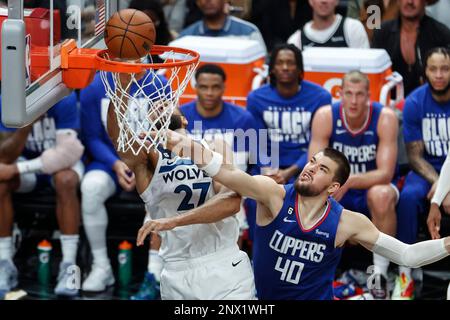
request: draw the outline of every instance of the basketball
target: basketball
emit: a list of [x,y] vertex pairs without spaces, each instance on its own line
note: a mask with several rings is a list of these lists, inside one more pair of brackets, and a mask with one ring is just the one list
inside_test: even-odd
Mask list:
[[125,9],[115,13],[107,22],[104,32],[104,39],[109,52],[114,57],[127,60],[133,60],[138,59],[148,54],[155,41],[156,36],[155,27],[150,17],[145,13],[141,11],[133,9]]

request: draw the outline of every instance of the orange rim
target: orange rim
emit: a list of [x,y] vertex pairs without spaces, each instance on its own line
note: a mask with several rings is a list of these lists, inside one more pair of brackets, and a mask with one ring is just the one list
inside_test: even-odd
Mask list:
[[158,55],[167,52],[171,52],[175,54],[183,55],[189,59],[184,60],[172,61],[164,63],[134,63],[110,60],[107,56],[107,50],[102,50],[86,48],[78,48],[74,39],[69,39],[61,46],[61,65],[63,81],[67,87],[74,89],[81,89],[89,85],[98,70],[119,73],[140,73],[150,69],[161,69],[182,68],[189,69],[190,66],[196,66],[200,57],[198,53],[188,49],[173,47],[156,45],[152,47],[150,54]]
[[148,69],[163,69],[188,66],[197,63],[200,57],[198,53],[188,49],[166,46],[154,45],[149,54],[157,55],[172,51],[174,53],[188,55],[192,57],[191,59],[162,63],[133,63],[111,60],[105,57],[108,51],[106,50],[99,50],[96,55],[97,69],[109,72],[128,73],[139,73]]

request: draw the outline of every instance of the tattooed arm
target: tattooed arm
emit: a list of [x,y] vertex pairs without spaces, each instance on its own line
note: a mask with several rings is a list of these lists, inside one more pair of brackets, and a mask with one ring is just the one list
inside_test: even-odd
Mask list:
[[0,163],[11,163],[15,161],[20,155],[25,147],[26,142],[29,134],[32,128],[32,124],[23,128],[21,128],[13,132],[0,131]]
[[425,179],[431,184],[433,184],[439,179],[439,175],[434,168],[429,162],[424,159],[423,155],[425,147],[423,141],[413,141],[406,144],[406,149],[409,162],[410,166],[414,171]]

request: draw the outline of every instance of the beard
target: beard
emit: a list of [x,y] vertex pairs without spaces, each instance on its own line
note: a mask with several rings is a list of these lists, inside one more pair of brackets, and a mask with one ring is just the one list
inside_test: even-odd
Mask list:
[[304,184],[302,183],[297,179],[296,183],[294,185],[295,190],[302,196],[307,197],[312,197],[317,196],[322,193],[323,190],[318,190],[314,188],[311,184]]
[[450,88],[450,80],[449,82],[445,88],[440,90],[434,89],[434,88],[429,80],[427,79],[428,82],[430,86],[430,90],[433,91],[431,92],[437,96],[443,96],[447,94],[449,92]]

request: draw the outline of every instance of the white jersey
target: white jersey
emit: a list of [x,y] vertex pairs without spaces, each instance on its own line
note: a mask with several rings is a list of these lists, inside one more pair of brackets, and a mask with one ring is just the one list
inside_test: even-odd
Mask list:
[[[140,195],[144,202],[147,211],[153,219],[173,217],[201,205],[214,195],[213,182],[211,178],[194,164],[191,159],[175,156],[169,151],[161,149],[158,155],[159,159],[152,179],[145,191]],[[169,231],[159,232],[162,239],[160,254],[165,262],[177,261],[195,258],[216,252],[221,249],[236,245],[239,233],[239,224],[235,215],[215,223],[190,225],[176,228]]]

